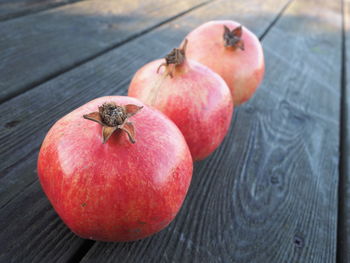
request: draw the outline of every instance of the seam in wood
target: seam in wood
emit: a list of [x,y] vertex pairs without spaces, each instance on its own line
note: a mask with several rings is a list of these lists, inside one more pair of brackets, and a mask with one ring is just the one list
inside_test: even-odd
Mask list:
[[347,190],[347,185],[349,184],[349,180],[347,172],[347,163],[346,158],[348,154],[347,145],[347,120],[348,108],[347,104],[346,75],[346,59],[347,55],[346,50],[345,12],[345,4],[344,0],[341,0],[342,25],[341,68],[341,77],[340,84],[341,82],[340,90],[341,88],[340,107],[340,118],[339,155],[339,169],[338,192],[338,207],[337,230],[337,243],[336,252],[337,262],[349,262],[350,259],[348,258],[347,253],[349,242],[347,234],[348,233],[346,215],[346,204],[349,200],[346,194]]
[[281,17],[285,11],[290,5],[294,0],[289,0],[285,5],[280,11],[273,21],[270,24],[261,35],[259,38],[260,42],[263,39],[270,30],[277,22]]
[[33,82],[26,87],[17,90],[9,94],[0,100],[0,104],[1,104],[21,94],[30,90],[51,80],[59,76],[60,75],[70,71],[77,67],[89,62],[90,61],[95,59],[100,56],[113,50],[114,49],[124,45],[125,44],[138,38],[141,36],[146,34],[160,27],[165,24],[170,22],[197,9],[206,5],[216,0],[209,0],[194,6],[186,10],[181,12],[174,16],[168,18],[158,23],[135,34],[109,47],[102,50],[101,51],[82,60],[55,72],[55,73],[49,75],[43,78]]
[[70,263],[80,262],[90,249],[96,242],[96,241],[86,239],[83,243],[73,255],[67,262]]

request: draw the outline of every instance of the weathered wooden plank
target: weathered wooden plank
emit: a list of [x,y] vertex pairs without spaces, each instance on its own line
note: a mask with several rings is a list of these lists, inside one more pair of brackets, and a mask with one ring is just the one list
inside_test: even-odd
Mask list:
[[0,21],[25,15],[45,10],[51,8],[56,7],[74,2],[80,1],[82,0],[11,0],[13,1],[5,0],[0,0]]
[[[329,98],[333,98],[336,102],[340,101],[339,82],[341,43],[339,39],[339,25],[341,25],[341,18],[339,8],[339,3],[330,4],[329,8],[315,14],[310,14],[309,10],[300,8],[297,1],[290,9],[286,17],[277,29],[280,33],[272,34],[263,42],[271,67],[270,71],[277,75],[288,75],[287,83],[291,85],[295,82],[295,88],[291,88],[287,85],[282,85],[273,78],[267,79],[265,83],[276,95],[282,94],[292,103],[301,107],[305,111],[311,111],[323,118],[327,118],[331,121],[339,121],[334,117],[339,115],[339,103],[334,103],[329,103]],[[274,46],[279,42],[287,46],[285,52],[278,53]],[[287,52],[289,46],[292,41],[294,47],[293,52]],[[330,85],[323,81],[325,79],[334,79],[334,82]],[[316,22],[326,20],[330,22],[323,24],[323,28]],[[294,33],[289,33],[291,29],[303,31],[298,34]],[[300,21],[296,24],[295,16]],[[322,10],[322,4],[317,8]],[[333,42],[334,37],[338,40]],[[338,71],[329,70],[334,68]],[[301,95],[304,93],[310,93],[306,95]],[[309,0],[305,4],[311,3]],[[309,35],[306,39],[305,34]],[[329,57],[330,52],[333,56]],[[333,75],[336,71],[337,75]]]
[[133,1],[123,0],[119,1],[107,0],[84,1],[43,12],[38,14],[0,23],[0,73],[0,102],[20,93],[56,75],[72,68],[140,34],[166,21],[171,18],[211,0],[193,0],[189,1],[181,0],[177,1],[171,0],[163,1],[151,0],[146,2],[141,0]]
[[[340,2],[301,1],[296,0],[267,35],[263,42],[266,52],[266,80],[263,86],[252,100],[237,110],[232,128],[222,147],[212,156],[197,167],[190,191],[183,208],[173,224],[156,236],[142,241],[124,244],[108,244],[97,242],[83,259],[83,262],[96,262],[103,258],[104,262],[112,262],[116,257],[123,262],[156,262],[335,262],[336,255],[337,204],[339,137],[339,111],[341,44]],[[319,50],[313,52],[315,45]]]
[[345,263],[350,262],[350,184],[350,108],[350,35],[350,0],[343,0],[344,22],[344,29],[343,64],[343,74],[342,83],[343,87],[341,100],[342,104],[341,131],[341,143],[340,147],[341,161],[340,166],[339,197],[338,244],[338,254],[337,260],[341,263]]
[[[177,45],[189,30],[209,19],[226,17],[239,20],[259,35],[263,33],[287,1],[280,1],[270,0],[258,5],[258,0],[248,0],[244,4],[230,1],[222,1],[205,6],[171,23],[167,24],[104,55],[36,88],[0,105],[0,107],[4,112],[0,115],[3,125],[0,129],[0,140],[1,148],[0,158],[2,162],[0,185],[0,221],[9,222],[8,214],[2,214],[1,210],[11,210],[23,203],[29,205],[23,195],[16,197],[19,192],[25,193],[38,199],[42,198],[43,194],[36,183],[35,162],[38,148],[48,128],[60,117],[74,108],[95,97],[110,94],[125,94],[128,83],[133,73],[141,66],[148,61],[164,55],[171,48]],[[0,243],[6,238],[7,249],[0,248],[0,254],[4,257],[15,256],[10,248],[12,243],[23,244],[20,234],[11,238],[8,234],[4,236],[0,231]],[[40,231],[45,225],[45,219],[31,226],[30,233],[34,234]],[[34,216],[43,212],[48,202],[27,212]],[[44,237],[37,244],[50,246],[54,251],[59,248],[53,246],[50,240]],[[58,228],[51,231],[56,235],[65,235],[64,228]],[[18,224],[27,224],[27,216],[17,219]],[[59,257],[66,258],[66,251],[58,251]],[[18,139],[9,144],[9,137]],[[25,245],[21,255],[27,255]],[[70,242],[81,242],[78,238]],[[35,191],[28,186],[37,187]],[[232,14],[231,10],[235,10],[237,14]]]
[[[75,251],[83,244],[84,240],[77,237],[66,228],[53,210],[46,198],[42,193],[38,181],[36,181],[28,187],[31,191],[20,193],[12,203],[11,209],[2,208],[0,217],[1,243],[0,262],[67,262]],[[38,224],[42,228],[36,228]],[[36,210],[38,213],[31,212]]]

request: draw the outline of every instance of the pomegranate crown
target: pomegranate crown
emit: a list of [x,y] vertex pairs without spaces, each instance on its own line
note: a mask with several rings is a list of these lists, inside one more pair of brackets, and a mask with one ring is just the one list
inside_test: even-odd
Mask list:
[[157,74],[162,66],[166,67],[167,71],[166,70],[166,75],[170,75],[170,77],[173,77],[173,70],[175,69],[168,69],[169,66],[172,65],[175,67],[182,65],[185,62],[186,58],[186,49],[188,41],[189,40],[185,39],[184,42],[180,48],[175,48],[168,54],[164,57],[165,61],[165,62],[160,65],[157,70]]
[[225,24],[224,26],[224,32],[223,36],[224,42],[225,47],[231,47],[238,48],[242,50],[244,50],[244,42],[242,38],[243,28],[242,30],[242,25],[239,26],[235,28],[231,31]]
[[129,122],[128,118],[134,115],[143,108],[143,106],[139,106],[132,104],[128,104],[124,106],[120,106],[112,102],[106,102],[102,104],[104,105],[98,107],[98,112],[93,112],[82,116],[85,117],[84,118],[98,123],[102,125],[102,131],[103,143],[106,143],[107,141],[114,132],[119,129],[127,133],[129,139],[131,143],[135,143],[135,129],[133,123]]

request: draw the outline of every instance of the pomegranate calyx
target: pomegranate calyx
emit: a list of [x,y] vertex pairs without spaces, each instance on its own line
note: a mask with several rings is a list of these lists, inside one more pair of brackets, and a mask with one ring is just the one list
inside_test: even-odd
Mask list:
[[110,137],[118,128],[118,127],[103,126],[102,129],[103,144],[105,144]]
[[99,112],[102,119],[102,122],[108,126],[113,127],[123,124],[127,117],[124,107],[116,105],[114,102],[107,102],[109,103],[104,103],[103,105],[98,107]]
[[119,128],[121,129],[127,133],[130,141],[133,143],[135,143],[135,138],[134,140],[135,135],[135,131],[134,126],[131,122],[126,122]]
[[180,48],[175,48],[168,54],[164,57],[165,61],[165,62],[160,65],[157,70],[157,74],[158,73],[161,67],[165,66],[167,70],[166,71],[166,75],[170,75],[170,77],[173,77],[173,72],[174,68],[173,69],[169,69],[168,66],[173,65],[175,67],[181,65],[185,62],[186,58],[186,49],[188,41],[186,38],[183,44]]
[[135,143],[135,130],[133,124],[130,122],[128,122],[128,118],[134,115],[144,107],[142,106],[138,106],[133,104],[129,104],[124,106],[119,106],[112,102],[107,102],[98,107],[99,112],[93,112],[82,116],[85,117],[84,118],[98,123],[103,126],[102,131],[103,143],[106,143],[107,141],[114,132],[119,129],[126,132],[131,143]]
[[244,42],[242,38],[243,28],[242,30],[242,25],[239,26],[235,28],[231,31],[228,27],[224,25],[224,35],[223,33],[224,45],[226,47],[231,47],[238,48],[242,50],[244,50]]

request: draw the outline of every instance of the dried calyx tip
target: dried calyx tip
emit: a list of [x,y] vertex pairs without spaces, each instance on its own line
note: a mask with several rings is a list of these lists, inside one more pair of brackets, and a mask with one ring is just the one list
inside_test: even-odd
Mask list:
[[128,134],[129,140],[133,143],[135,143],[135,132],[133,124],[130,122],[128,122],[128,118],[134,115],[144,107],[142,106],[138,106],[133,104],[129,104],[122,106],[117,105],[113,102],[107,102],[103,103],[103,105],[98,107],[98,112],[93,112],[82,116],[86,119],[94,121],[102,125],[103,144],[105,143],[116,130],[120,129],[124,131]]
[[107,102],[102,105],[103,106],[98,106],[99,112],[102,118],[102,122],[107,125],[112,127],[120,125],[124,122],[127,117],[127,115],[123,107],[117,105],[113,102]]
[[242,25],[239,26],[235,28],[231,31],[225,24],[224,26],[224,32],[223,36],[224,42],[225,47],[231,47],[238,48],[242,50],[244,50],[244,42],[242,38],[242,31],[243,33]]
[[[158,67],[157,72],[158,73],[161,67],[165,66],[166,67],[172,64],[175,66],[175,67],[183,64],[186,58],[186,49],[188,41],[189,40],[185,39],[184,42],[180,48],[175,48],[168,54],[164,57],[165,59],[165,63],[163,63]],[[172,77],[172,71],[170,70],[166,73]]]

